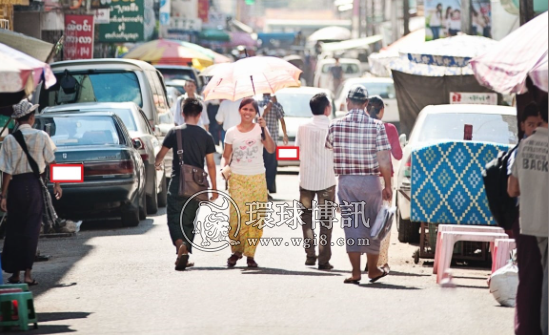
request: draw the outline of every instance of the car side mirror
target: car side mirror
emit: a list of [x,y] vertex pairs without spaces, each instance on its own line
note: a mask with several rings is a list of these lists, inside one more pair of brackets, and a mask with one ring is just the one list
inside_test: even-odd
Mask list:
[[407,138],[406,134],[401,134],[399,137],[399,141],[401,146],[403,147],[406,146],[407,142]]
[[136,139],[132,139],[133,147],[138,150],[144,148],[143,141],[142,143],[141,139],[137,138]]

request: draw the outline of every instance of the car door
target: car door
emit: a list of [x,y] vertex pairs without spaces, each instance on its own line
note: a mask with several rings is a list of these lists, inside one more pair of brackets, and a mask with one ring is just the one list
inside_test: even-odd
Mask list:
[[[148,149],[148,154],[153,157],[152,161],[154,162],[156,157],[160,150],[162,145],[156,136],[154,132],[148,123],[146,117],[142,110],[138,110],[138,120],[140,126],[143,130],[143,138],[146,143],[146,147],[151,149]],[[164,172],[163,170],[157,171],[156,172],[157,190],[161,182]]]

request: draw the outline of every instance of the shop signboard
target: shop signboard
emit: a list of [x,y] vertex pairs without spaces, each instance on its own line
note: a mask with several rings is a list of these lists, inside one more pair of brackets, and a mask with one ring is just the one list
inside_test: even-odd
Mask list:
[[201,19],[203,23],[207,23],[209,18],[209,0],[198,0],[198,18],[200,18]]
[[160,0],[159,18],[160,24],[161,25],[166,26],[170,24],[171,6],[171,1],[169,0]]
[[[463,30],[461,24],[461,16],[466,14],[461,12],[461,0],[425,0],[424,4],[425,8],[425,17],[426,31],[425,35],[426,41],[428,41],[451,36],[455,36]],[[467,14],[471,16],[471,34],[491,38],[491,24],[492,20],[491,11],[491,0],[477,0],[471,2],[471,11]]]
[[65,38],[63,46],[63,59],[66,60],[89,59],[93,58],[94,28],[94,15],[65,15]]
[[496,93],[477,93],[455,92],[450,92],[450,104],[476,104],[493,105],[497,105],[497,98],[498,98]]
[[110,19],[108,24],[99,24],[99,42],[114,43],[135,42],[144,41],[144,35],[145,29],[144,25],[145,21],[145,7],[144,0],[112,0],[110,4]]

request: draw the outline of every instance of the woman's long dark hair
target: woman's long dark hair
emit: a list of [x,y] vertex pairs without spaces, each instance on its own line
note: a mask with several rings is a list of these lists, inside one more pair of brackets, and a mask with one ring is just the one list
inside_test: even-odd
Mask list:
[[258,115],[259,113],[259,108],[258,104],[256,100],[252,98],[244,98],[240,104],[239,108],[239,112],[245,105],[252,104],[252,105]]
[[374,96],[370,98],[368,103],[367,110],[371,118],[379,119],[379,114],[381,110],[385,107],[384,103],[381,97],[377,96]]

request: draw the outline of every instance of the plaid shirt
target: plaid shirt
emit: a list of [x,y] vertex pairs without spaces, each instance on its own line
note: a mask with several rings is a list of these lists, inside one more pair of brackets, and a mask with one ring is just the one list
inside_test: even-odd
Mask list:
[[330,126],[326,140],[325,147],[334,150],[334,171],[336,175],[379,175],[379,166],[376,153],[380,151],[391,150],[391,147],[383,123],[370,117],[362,110],[353,109],[344,118],[336,122]]
[[[284,112],[283,108],[281,104],[277,102],[277,103],[273,104],[270,111],[264,118],[266,122],[267,127],[272,138],[276,144],[278,140],[279,126],[279,119],[284,118]],[[266,108],[266,107],[270,100],[270,97],[266,97],[264,96],[262,101],[259,101],[259,107]]]
[[[47,165],[55,160],[55,153],[56,147],[53,141],[48,134],[43,131],[31,128],[27,123],[19,127],[22,133],[31,156],[37,163],[40,173],[44,172]],[[0,150],[0,170],[11,175],[16,175],[33,172],[26,155],[14,136],[10,135],[5,137]]]

